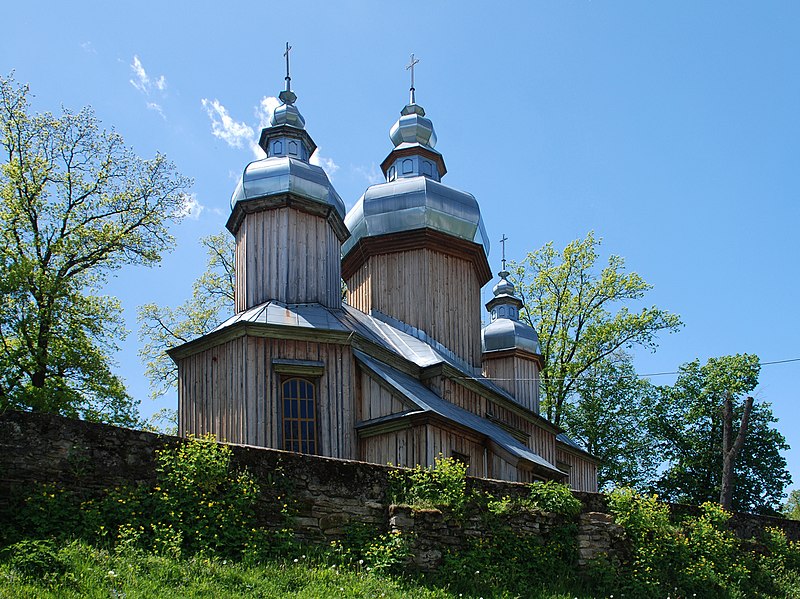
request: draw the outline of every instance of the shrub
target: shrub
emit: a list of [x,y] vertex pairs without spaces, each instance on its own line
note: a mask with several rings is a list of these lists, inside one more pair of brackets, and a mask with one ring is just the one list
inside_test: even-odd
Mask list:
[[551,481],[545,482],[535,482],[530,485],[530,500],[531,506],[539,509],[545,512],[549,512],[570,518],[576,517],[582,511],[582,505],[581,501],[577,499],[566,485]]
[[66,565],[59,555],[58,549],[55,542],[51,540],[23,540],[12,545],[4,550],[4,556],[11,567],[26,578],[40,580],[53,580],[66,571]]
[[463,510],[467,500],[466,485],[466,465],[452,458],[445,458],[440,453],[432,467],[425,467],[418,465],[409,470],[394,470],[389,473],[390,489],[390,497],[393,502],[399,504],[406,504],[416,508],[425,508],[448,507],[457,513]]

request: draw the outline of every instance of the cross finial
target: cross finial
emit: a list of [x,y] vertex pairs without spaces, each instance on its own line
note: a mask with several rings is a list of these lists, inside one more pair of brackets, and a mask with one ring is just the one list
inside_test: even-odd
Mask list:
[[509,240],[507,238],[504,233],[500,241],[502,248],[502,270],[506,272],[505,244],[505,242]]
[[415,55],[412,52],[410,60],[410,64],[406,66],[406,70],[410,70],[411,72],[410,102],[410,104],[415,104],[415,94],[414,71],[414,66],[419,63],[419,59],[415,59]]
[[290,70],[289,53],[292,48],[287,40],[286,45],[286,49],[284,53],[286,60],[286,75],[285,79],[286,83],[286,92],[291,91],[291,86],[290,88],[291,83]]

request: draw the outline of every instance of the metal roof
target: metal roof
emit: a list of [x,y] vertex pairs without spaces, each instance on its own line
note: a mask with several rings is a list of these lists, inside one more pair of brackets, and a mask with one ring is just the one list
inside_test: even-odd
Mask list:
[[[528,461],[548,470],[564,475],[566,474],[520,442],[504,429],[488,420],[465,410],[441,398],[416,379],[368,356],[359,350],[353,350],[355,358],[381,379],[415,404],[424,412],[432,412],[486,436],[513,455],[521,459]],[[416,412],[406,412],[403,417],[408,417]]]
[[447,186],[424,176],[416,176],[370,186],[345,217],[345,223],[353,236],[343,245],[343,255],[347,254],[361,238],[424,228],[431,228],[483,246],[485,253],[489,254],[489,242],[478,204],[474,196]]
[[276,301],[270,301],[235,315],[225,321],[217,327],[212,332],[220,331],[239,322],[256,323],[348,332],[349,330],[333,312],[320,304],[315,303],[305,304],[286,304]]
[[345,204],[330,182],[324,170],[319,166],[310,164],[300,159],[287,156],[272,156],[248,164],[243,173],[231,198],[232,209],[237,202],[275,195],[291,193],[334,208],[342,219],[345,215]]

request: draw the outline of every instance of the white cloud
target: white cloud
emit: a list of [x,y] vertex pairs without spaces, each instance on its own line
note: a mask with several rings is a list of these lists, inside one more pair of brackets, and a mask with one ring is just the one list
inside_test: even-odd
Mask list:
[[373,185],[384,181],[384,175],[376,165],[374,162],[369,167],[361,166],[352,167],[354,171],[361,176],[371,185]]
[[230,147],[241,148],[244,141],[251,140],[254,136],[254,132],[252,128],[245,123],[235,121],[229,114],[226,108],[217,100],[210,100],[203,98],[201,102],[211,120],[212,130],[212,134],[216,137],[226,142]]
[[151,90],[155,87],[159,91],[164,91],[167,86],[167,82],[165,76],[161,74],[154,82],[147,73],[138,55],[134,55],[133,60],[130,66],[134,74],[134,78],[130,79],[131,85],[145,95],[149,95]]
[[333,180],[333,174],[341,168],[335,163],[333,159],[322,156],[318,147],[317,149],[310,158],[309,162],[313,165],[319,166],[323,168],[330,179]]
[[130,66],[134,73],[135,78],[130,80],[130,82],[136,89],[145,94],[149,93],[150,80],[138,56],[134,55],[133,62]]
[[192,193],[193,194],[184,194],[183,199],[183,203],[180,209],[177,211],[176,216],[180,218],[185,217],[194,220],[198,220],[205,208],[197,199],[196,194]]
[[[247,145],[256,159],[261,159],[266,156],[265,151],[258,145],[255,130],[244,122],[239,122],[232,118],[225,107],[217,100],[202,99],[201,102],[211,120],[213,135],[223,140],[230,146],[236,148],[241,148]],[[258,129],[270,126],[270,119],[274,111],[281,103],[278,98],[271,96],[264,96],[254,110],[255,117],[258,121]],[[331,180],[340,167],[331,158],[323,157],[317,149],[308,162],[323,168]]]
[[255,113],[259,123],[258,128],[269,127],[271,117],[274,111],[281,103],[277,97],[271,96],[264,96],[256,108]]
[[[129,81],[133,87],[145,96],[149,97],[152,90],[156,90],[163,99],[167,84],[165,76],[161,75],[154,80],[149,76],[138,56],[134,54],[133,62],[129,65],[134,75]],[[162,107],[159,103],[147,100],[146,105],[148,109],[157,112],[166,121],[166,116]]]
[[80,44],[81,47],[86,53],[95,54],[97,53],[91,41],[87,41]]
[[150,110],[152,110],[156,112],[166,121],[166,117],[161,106],[157,103],[153,102],[147,102],[146,106]]

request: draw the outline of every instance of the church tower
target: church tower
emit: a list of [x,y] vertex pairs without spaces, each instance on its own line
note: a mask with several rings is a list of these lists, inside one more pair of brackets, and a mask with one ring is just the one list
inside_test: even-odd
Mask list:
[[289,75],[289,47],[287,43],[286,60],[286,89],[279,94],[281,104],[274,110],[269,127],[262,129],[259,144],[266,154],[266,158],[252,162],[246,167],[231,199],[232,212],[225,226],[236,238],[235,269],[236,280],[235,305],[237,314],[270,300],[290,304],[318,303],[330,308],[341,307],[341,243],[350,235],[344,223],[345,207],[323,169],[308,162],[317,146],[305,129],[305,121],[295,105],[297,97],[291,90],[291,79]]
[[482,362],[483,374],[510,393],[518,403],[538,414],[539,410],[539,375],[542,364],[541,348],[536,330],[526,324],[519,321],[519,310],[524,304],[515,294],[515,287],[507,278],[510,273],[505,270],[505,257],[503,257],[503,269],[499,274],[500,280],[493,288],[493,298],[486,304],[486,308],[490,313],[492,321],[482,330]]
[[390,136],[394,148],[380,165],[386,181],[369,187],[344,219],[352,235],[343,247],[342,273],[348,288],[348,304],[364,312],[375,311],[417,329],[447,348],[476,369],[480,363],[480,288],[492,278],[487,259],[489,247],[478,203],[471,194],[457,190],[440,183],[447,170],[442,155],[434,149],[437,141],[432,122],[415,99],[413,67],[416,63],[412,54],[410,100],[402,110],[399,120],[391,127]]

